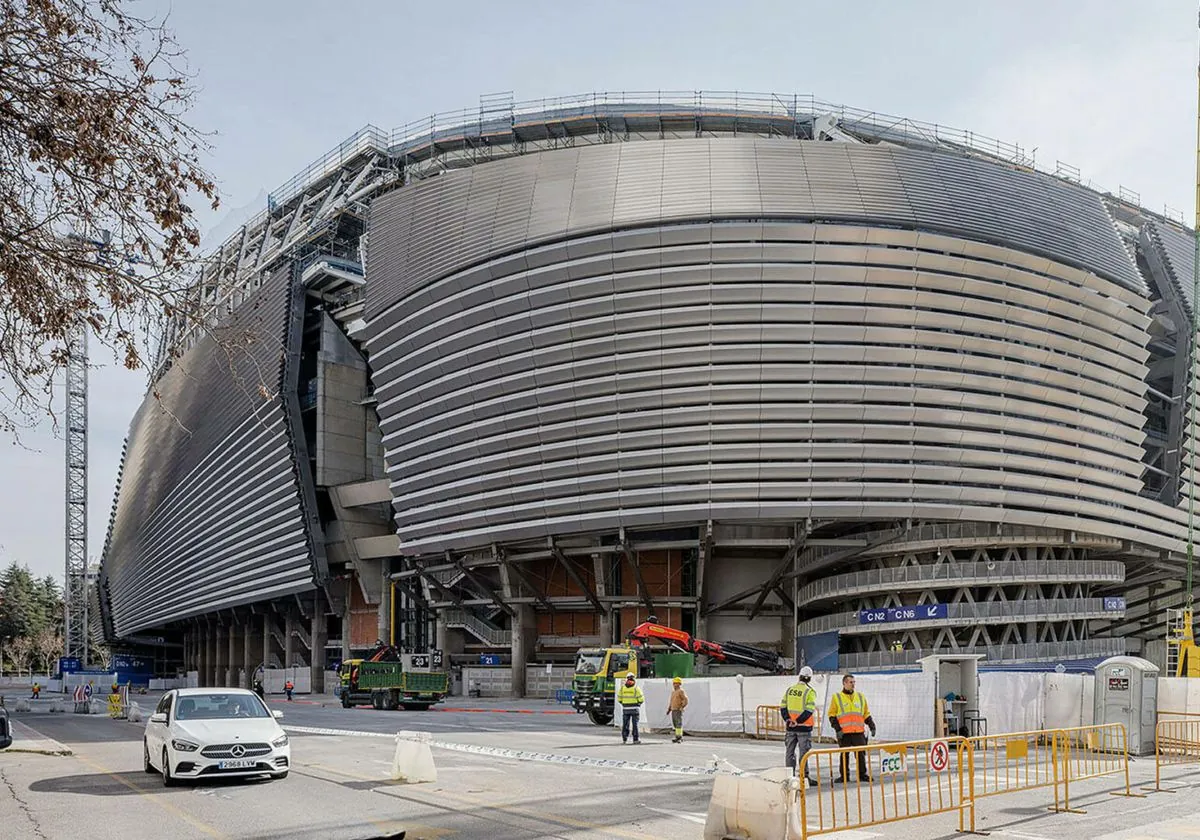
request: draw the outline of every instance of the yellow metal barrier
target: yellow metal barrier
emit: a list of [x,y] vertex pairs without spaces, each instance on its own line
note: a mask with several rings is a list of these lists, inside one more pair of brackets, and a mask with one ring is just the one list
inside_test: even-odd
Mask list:
[[1070,783],[1115,774],[1124,774],[1125,792],[1113,791],[1113,795],[1144,798],[1142,794],[1131,793],[1129,774],[1129,760],[1125,725],[1117,723],[1077,727],[1055,730],[1064,767],[1063,778],[1063,789],[1064,809],[1073,813],[1085,813],[1070,808]]
[[975,797],[983,797],[1053,786],[1055,798],[1054,810],[1059,810],[1059,786],[1062,780],[1062,764],[1059,750],[1060,740],[1052,730],[1038,730],[1014,733],[1002,733],[971,738],[976,776]]
[[756,738],[763,739],[777,736],[782,739],[785,735],[785,725],[780,713],[780,706],[760,705],[756,707],[756,721],[755,732]]
[[1180,720],[1160,721],[1156,724],[1155,738],[1156,769],[1154,790],[1164,792],[1175,792],[1161,787],[1161,771],[1163,766],[1168,765],[1200,762],[1200,716]]
[[[802,838],[944,813],[959,812],[959,831],[975,831],[975,805],[973,749],[970,740],[960,737],[810,751],[800,762],[800,775],[818,778],[821,787],[810,795],[799,793]],[[860,779],[855,771],[866,766],[868,779]],[[831,783],[834,778],[844,775],[844,782],[836,786]]]

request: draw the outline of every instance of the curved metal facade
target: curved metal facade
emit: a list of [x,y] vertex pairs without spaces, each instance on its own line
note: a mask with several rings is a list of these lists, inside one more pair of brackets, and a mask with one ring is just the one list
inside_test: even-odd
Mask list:
[[1144,285],[1100,200],[1065,183],[974,161],[876,146],[723,138],[638,143],[546,152],[445,174],[380,198],[373,204],[367,290],[368,342],[399,531],[406,554],[477,548],[496,541],[702,521],[893,520],[969,520],[1078,530],[1165,548],[1178,548],[1178,513],[1139,496],[1148,308]]
[[289,351],[302,313],[291,271],[277,271],[216,333],[188,351],[147,395],[131,426],[100,577],[110,631],[120,637],[196,615],[312,588],[322,566],[309,526],[309,510],[298,472],[308,462],[297,449],[292,427],[295,396],[295,364]]

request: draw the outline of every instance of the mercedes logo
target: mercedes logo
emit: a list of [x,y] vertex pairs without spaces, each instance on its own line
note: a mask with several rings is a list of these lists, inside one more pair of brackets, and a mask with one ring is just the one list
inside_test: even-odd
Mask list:
[[236,744],[231,748],[230,752],[233,757],[239,758],[245,755],[246,750],[244,746],[240,744]]

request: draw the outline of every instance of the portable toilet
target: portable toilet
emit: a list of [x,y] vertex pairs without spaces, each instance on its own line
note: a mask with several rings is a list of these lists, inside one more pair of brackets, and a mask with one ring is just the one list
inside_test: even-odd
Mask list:
[[1148,660],[1129,656],[1116,656],[1103,661],[1095,670],[1094,719],[1095,724],[1119,723],[1125,725],[1129,754],[1138,756],[1153,754],[1155,750],[1155,730],[1157,718],[1157,683],[1159,668]]

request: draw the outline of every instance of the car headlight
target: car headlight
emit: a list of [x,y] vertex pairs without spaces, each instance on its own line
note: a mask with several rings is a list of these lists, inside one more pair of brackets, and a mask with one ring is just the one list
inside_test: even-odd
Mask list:
[[181,739],[173,739],[171,742],[172,747],[177,751],[186,752],[192,752],[198,750],[200,745]]
[[274,748],[281,748],[289,744],[289,735],[283,734],[282,736],[276,739],[271,742]]

